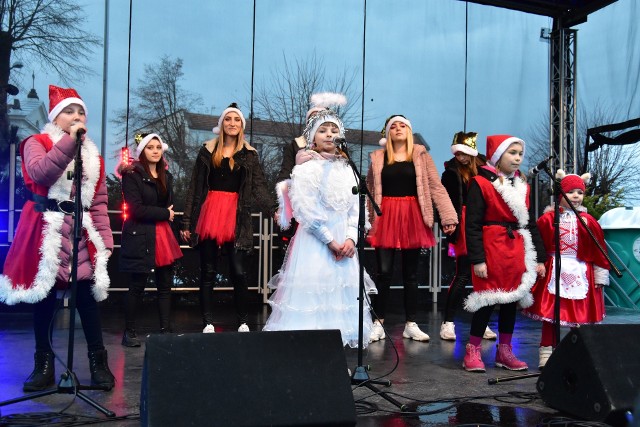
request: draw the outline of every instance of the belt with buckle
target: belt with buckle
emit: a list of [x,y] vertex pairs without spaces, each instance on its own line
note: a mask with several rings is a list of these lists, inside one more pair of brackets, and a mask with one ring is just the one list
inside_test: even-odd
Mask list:
[[[46,198],[48,197],[32,193],[32,200],[35,204],[35,210],[38,212],[44,212],[48,211],[61,212],[67,215],[73,215],[75,210],[75,202],[72,200],[67,200],[59,201],[52,199]],[[82,210],[87,211],[87,208]]]

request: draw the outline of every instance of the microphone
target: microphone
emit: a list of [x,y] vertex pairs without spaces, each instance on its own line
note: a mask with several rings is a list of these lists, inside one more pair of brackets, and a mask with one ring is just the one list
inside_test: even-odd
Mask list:
[[347,142],[345,138],[343,137],[337,137],[333,139],[333,142],[336,146],[338,148],[342,151],[345,152],[347,151]]
[[549,161],[555,158],[555,155],[551,155],[542,161],[537,165],[534,167],[530,169],[529,174],[530,175],[532,176],[537,174],[541,171],[544,170],[545,167]]
[[82,137],[86,132],[86,130],[84,129],[78,129],[76,133],[76,141],[77,143],[81,143],[82,141]]

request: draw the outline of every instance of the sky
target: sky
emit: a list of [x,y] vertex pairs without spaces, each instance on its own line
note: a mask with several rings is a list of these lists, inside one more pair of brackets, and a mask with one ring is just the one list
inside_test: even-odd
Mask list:
[[[133,2],[130,74],[133,88],[143,76],[145,65],[157,63],[163,55],[184,59],[184,89],[201,96],[204,102],[198,112],[218,115],[230,102],[237,102],[248,114],[253,70],[255,85],[269,85],[272,73],[282,68],[284,56],[290,61],[307,59],[312,53],[322,60],[329,75],[347,70],[356,70],[354,85],[364,96],[364,129],[380,130],[389,114],[404,114],[429,144],[438,169],[451,155],[449,148],[454,134],[461,130],[479,132],[479,149],[483,153],[487,134],[512,134],[527,140],[538,125],[549,121],[549,42],[540,38],[540,29],[551,27],[550,18],[454,0],[367,0],[366,25],[363,0],[326,0],[322,2],[291,0],[256,0],[255,49],[252,53],[253,27],[253,0],[137,0]],[[603,105],[619,112],[622,120],[640,117],[639,71],[640,67],[640,35],[634,23],[640,22],[640,10],[635,0],[621,0],[589,16],[578,28],[578,101],[586,106]],[[125,142],[116,137],[113,121],[115,111],[127,106],[129,0],[109,0],[107,51],[106,134],[107,158]],[[95,73],[74,84],[88,106],[90,136],[99,142],[102,127],[103,79],[103,50],[94,51],[90,64]],[[35,72],[35,86],[40,98],[46,101],[48,84],[63,85],[59,78],[24,60],[25,66],[11,77],[25,95],[32,85],[31,72]],[[86,29],[102,38],[105,24],[105,3],[96,1],[83,4],[87,18]],[[107,170],[115,169],[115,160],[108,160]],[[468,9],[468,26],[464,20]],[[348,125],[359,127],[359,121]]]

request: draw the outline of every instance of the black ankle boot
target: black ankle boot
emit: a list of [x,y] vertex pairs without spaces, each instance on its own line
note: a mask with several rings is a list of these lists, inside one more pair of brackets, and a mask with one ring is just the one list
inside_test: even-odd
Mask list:
[[27,392],[40,391],[54,385],[55,370],[54,357],[53,352],[47,351],[37,351],[34,355],[34,369],[23,385],[23,391]]
[[109,368],[108,363],[106,350],[98,350],[96,351],[90,351],[88,354],[90,364],[91,380],[91,385],[96,386],[103,387],[108,390],[112,389],[115,383],[115,378]]
[[135,330],[133,329],[126,329],[123,334],[121,345],[128,347],[140,347],[141,343],[139,339]]

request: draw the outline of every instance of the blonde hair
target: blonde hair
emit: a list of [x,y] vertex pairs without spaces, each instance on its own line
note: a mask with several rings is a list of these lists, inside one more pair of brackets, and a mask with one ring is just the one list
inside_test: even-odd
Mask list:
[[[219,136],[215,140],[215,146],[214,150],[212,154],[212,162],[215,168],[220,167],[223,157],[223,152],[222,148],[225,135],[223,126],[221,126]],[[244,144],[244,131],[241,127],[240,129],[233,152],[229,159],[229,165],[231,170],[233,170],[235,162],[234,161],[233,156],[243,148]]]
[[[406,161],[412,162],[413,158],[412,157],[413,154],[414,140],[413,134],[411,128],[407,126],[408,127],[407,138],[407,157]],[[390,134],[386,142],[385,148],[387,160],[388,165],[395,163],[394,151],[393,150],[392,136]]]

